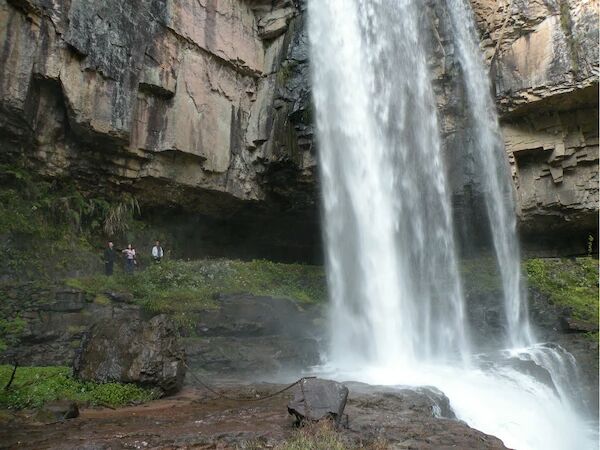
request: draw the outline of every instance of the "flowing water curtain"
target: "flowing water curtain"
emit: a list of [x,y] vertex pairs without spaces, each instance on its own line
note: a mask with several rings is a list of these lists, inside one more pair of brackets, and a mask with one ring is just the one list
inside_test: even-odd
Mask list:
[[507,346],[530,345],[533,341],[528,316],[526,295],[522,279],[520,263],[520,252],[516,226],[516,208],[508,161],[499,125],[495,104],[491,94],[491,85],[482,54],[478,46],[479,37],[475,28],[475,21],[470,7],[465,0],[447,0],[448,9],[453,26],[453,34],[464,83],[472,137],[472,145],[476,146],[474,153],[478,158],[478,166],[481,171],[484,194],[496,257],[502,281],[505,314],[507,327]]
[[372,363],[412,363],[433,359],[466,357],[468,350],[462,293],[457,267],[449,198],[440,151],[440,135],[422,31],[425,19],[420,2],[408,0],[333,0],[325,3],[313,1],[309,5],[309,14],[314,90],[323,184],[325,232],[330,290],[333,304],[333,355],[339,360],[351,355]]

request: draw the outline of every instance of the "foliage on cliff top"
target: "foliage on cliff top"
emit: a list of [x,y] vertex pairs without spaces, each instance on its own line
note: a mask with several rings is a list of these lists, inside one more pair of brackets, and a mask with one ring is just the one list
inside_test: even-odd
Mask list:
[[531,259],[525,262],[525,267],[530,285],[549,298],[551,302],[557,305],[571,308],[573,317],[593,323],[598,325],[599,302],[598,279],[599,273],[598,260],[589,257],[573,259]]
[[3,389],[10,378],[13,367],[5,365],[0,365],[0,409],[11,409],[38,408],[49,402],[57,400],[70,400],[93,405],[104,405],[116,407],[146,402],[159,397],[157,391],[142,388],[132,384],[83,382],[75,379],[71,376],[71,369],[66,367],[18,367],[14,379],[8,391]]
[[119,273],[111,277],[100,275],[91,277],[73,278],[66,281],[68,285],[94,295],[99,302],[108,301],[105,292],[112,291],[132,294],[135,301],[151,312],[173,314],[181,325],[192,319],[188,314],[215,306],[215,295],[222,294],[245,293],[288,298],[304,303],[319,303],[326,299],[325,275],[322,267],[294,264],[283,264],[260,260],[247,262],[231,260],[203,260],[187,261],[167,260],[159,264],[152,264],[144,270],[138,270],[133,276]]

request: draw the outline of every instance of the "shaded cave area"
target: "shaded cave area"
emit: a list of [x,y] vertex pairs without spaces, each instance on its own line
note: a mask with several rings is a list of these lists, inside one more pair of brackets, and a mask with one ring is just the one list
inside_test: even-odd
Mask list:
[[247,260],[262,259],[286,263],[323,264],[323,258],[319,216],[318,211],[293,211],[289,212],[250,206],[245,206],[225,217],[221,217],[190,212],[181,207],[144,209],[142,219],[156,229],[159,236],[163,236],[164,245],[173,257],[185,259],[224,258]]

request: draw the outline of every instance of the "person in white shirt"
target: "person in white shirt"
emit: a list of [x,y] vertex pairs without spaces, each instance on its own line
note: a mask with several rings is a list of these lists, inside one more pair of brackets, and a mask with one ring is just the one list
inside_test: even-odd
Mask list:
[[128,244],[127,248],[121,251],[125,254],[126,261],[125,268],[127,273],[132,274],[133,274],[134,270],[134,267],[136,263],[135,259],[136,255],[135,249],[133,248],[131,244]]
[[152,256],[155,263],[160,263],[162,258],[163,258],[164,254],[163,248],[161,246],[159,241],[156,241],[155,245],[152,249]]

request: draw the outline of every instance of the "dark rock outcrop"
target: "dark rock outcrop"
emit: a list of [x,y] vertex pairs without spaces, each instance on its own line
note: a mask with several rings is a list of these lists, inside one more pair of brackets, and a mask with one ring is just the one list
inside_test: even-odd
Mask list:
[[167,316],[159,315],[146,322],[114,319],[98,321],[84,338],[74,363],[74,374],[77,378],[88,381],[104,382],[111,381],[134,383],[144,386],[160,388],[165,394],[173,394],[182,388],[186,370],[183,349],[175,326]]
[[293,400],[288,403],[288,412],[295,417],[297,424],[309,423],[326,419],[331,420],[337,425],[341,424],[349,392],[348,388],[342,384],[334,381],[315,378],[302,379],[300,383]]
[[196,326],[196,337],[185,338],[186,353],[190,366],[223,376],[233,377],[275,374],[293,370],[303,370],[320,363],[320,350],[319,339],[323,332],[319,327],[322,312],[318,306],[302,306],[288,299],[265,297],[258,297],[246,294],[220,296],[217,302],[217,308],[203,311],[200,322]]
[[16,360],[21,365],[36,365],[40,366],[55,365],[69,366],[74,359],[76,350],[80,345],[86,331],[98,320],[111,320],[115,318],[126,321],[140,319],[140,306],[113,302],[101,296],[95,297],[74,289],[34,282],[26,283],[4,284],[0,286],[0,295],[4,300],[0,306],[0,314],[8,321],[18,318],[24,322],[16,334],[11,338],[10,347],[6,352],[0,353],[0,362],[8,364]]

